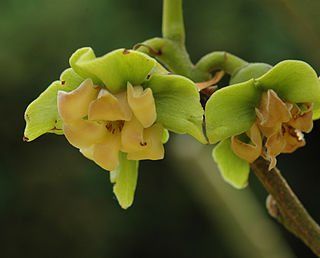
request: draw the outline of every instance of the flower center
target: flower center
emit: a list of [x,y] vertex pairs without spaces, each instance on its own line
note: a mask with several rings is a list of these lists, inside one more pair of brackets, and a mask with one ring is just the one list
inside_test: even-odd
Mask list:
[[119,120],[115,121],[108,121],[105,126],[108,131],[113,134],[118,133],[120,133],[122,131],[125,121],[123,120]]

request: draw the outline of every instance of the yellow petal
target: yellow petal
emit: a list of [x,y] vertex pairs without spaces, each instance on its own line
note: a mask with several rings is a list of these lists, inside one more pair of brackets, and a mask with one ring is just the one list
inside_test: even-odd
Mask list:
[[70,143],[74,146],[78,148],[86,148],[92,145],[93,144],[103,141],[107,134],[107,130],[104,123],[99,123],[94,121],[82,120],[83,119],[70,123],[64,123],[63,128],[65,136]]
[[153,91],[149,88],[143,90],[142,86],[135,86],[133,87],[129,82],[127,85],[127,96],[129,105],[131,108],[134,114],[141,123],[142,124],[144,128],[150,127],[156,120],[156,111],[154,99],[152,92]]
[[313,114],[313,103],[305,103],[304,105],[307,109],[303,114],[297,105],[295,103],[291,111],[292,119],[287,123],[291,126],[303,132],[309,132],[312,130],[313,126],[313,122],[312,118]]
[[255,123],[248,131],[247,134],[251,141],[251,143],[249,144],[243,142],[238,139],[238,136],[233,136],[231,139],[231,147],[234,153],[240,157],[241,158],[251,163],[257,159],[261,154],[262,148],[262,142],[261,135],[259,129]]
[[281,123],[287,122],[291,119],[291,115],[290,110],[291,106],[283,102],[277,95],[273,90],[268,90],[267,92],[263,92],[262,95],[259,107],[259,109],[256,109],[256,112],[258,119],[260,129],[265,136],[270,136],[278,131],[281,127]]
[[162,141],[163,130],[164,130],[161,124],[160,123],[156,123],[151,127],[144,129],[144,138],[145,142],[143,144],[146,148],[141,151],[133,152],[129,152],[127,156],[128,160],[140,160],[147,159],[154,160],[163,159],[164,155],[164,149],[161,139]]
[[64,122],[71,122],[75,120],[80,119],[88,115],[88,109],[90,102],[96,98],[98,94],[98,91],[93,84],[91,79],[87,79],[76,89],[68,93],[63,91],[59,91],[57,99],[58,111],[60,115]]
[[91,160],[93,160],[93,155],[94,145],[90,145],[92,146],[85,148],[81,148],[80,151],[85,157]]
[[143,150],[147,146],[144,146],[144,142],[143,133],[144,129],[142,125],[134,115],[131,120],[124,123],[121,134],[121,151],[126,152],[134,152]]
[[113,95],[105,89],[101,89],[97,99],[91,102],[89,109],[88,116],[89,120],[101,120],[108,121],[125,120],[127,121],[131,119],[132,113],[128,104],[126,96],[126,92],[121,92]]
[[115,169],[118,166],[119,162],[119,158],[118,156],[120,148],[120,133],[118,132],[114,134],[108,132],[108,137],[103,143],[95,144],[93,150],[93,158],[94,162],[106,170],[111,171]]

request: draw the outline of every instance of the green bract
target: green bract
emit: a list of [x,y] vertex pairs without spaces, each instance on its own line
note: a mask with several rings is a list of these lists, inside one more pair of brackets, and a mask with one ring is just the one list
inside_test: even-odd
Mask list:
[[128,160],[125,153],[119,152],[119,161],[120,161],[119,165],[115,170],[110,172],[110,180],[114,185],[113,191],[117,197],[119,203],[122,208],[127,209],[133,202],[135,189],[136,187],[138,175],[138,170],[139,162],[132,160]]
[[214,152],[214,156],[225,179],[236,187],[243,187],[246,183],[249,171],[249,164],[245,166],[241,162],[236,160],[240,157],[232,155],[231,147],[228,143],[230,136],[239,135],[247,131],[253,124],[256,120],[255,108],[259,105],[262,92],[271,89],[275,91],[281,99],[298,104],[301,103],[314,102],[314,110],[313,119],[318,119],[320,116],[320,82],[315,72],[307,63],[299,61],[288,60],[279,63],[263,75],[257,78],[254,76],[260,73],[260,70],[256,71],[252,70],[250,78],[250,73],[238,71],[239,77],[235,79],[241,82],[221,89],[214,93],[207,102],[205,112],[207,136],[211,144],[221,141]]
[[263,75],[271,69],[272,67],[271,65],[263,63],[250,63],[237,71],[236,72],[236,73],[231,76],[230,81],[230,85],[235,84],[237,84],[248,80],[253,78],[257,78]]
[[[156,108],[157,119],[156,122],[160,123],[169,130],[178,133],[187,133],[193,136],[203,143],[207,143],[202,131],[202,118],[204,113],[199,100],[199,94],[195,85],[192,81],[181,76],[171,75],[158,63],[152,58],[142,53],[133,50],[119,49],[111,52],[101,57],[96,57],[91,48],[81,48],[74,53],[70,59],[70,68],[64,71],[61,75],[60,80],[54,82],[35,100],[27,107],[25,114],[26,126],[24,136],[25,141],[31,141],[45,133],[50,133],[63,134],[63,122],[58,112],[57,103],[57,97],[58,91],[70,92],[78,88],[80,84],[89,78],[93,81],[94,85],[105,88],[112,93],[116,93],[127,89],[128,82],[134,86],[140,85],[144,88],[150,88],[153,94]],[[126,154],[120,152],[119,157],[120,165],[112,174],[116,183],[114,191],[122,207],[126,208],[130,206],[132,202],[135,186],[135,182],[137,175],[134,171],[138,166],[138,162],[126,160]],[[164,129],[163,142],[167,141],[169,136],[168,132]]]
[[218,165],[222,175],[225,180],[236,188],[244,188],[248,183],[249,167],[249,163],[239,157],[234,153],[230,147],[231,142],[229,138],[219,143],[213,150],[213,156]]

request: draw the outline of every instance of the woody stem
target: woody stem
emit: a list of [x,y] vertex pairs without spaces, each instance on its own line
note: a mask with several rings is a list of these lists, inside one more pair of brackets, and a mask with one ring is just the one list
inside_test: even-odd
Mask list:
[[269,198],[267,205],[270,214],[288,230],[299,238],[320,258],[320,226],[316,223],[305,209],[286,181],[282,176],[279,170],[275,168],[268,172],[268,162],[261,157],[251,164],[251,168],[270,194],[272,199]]

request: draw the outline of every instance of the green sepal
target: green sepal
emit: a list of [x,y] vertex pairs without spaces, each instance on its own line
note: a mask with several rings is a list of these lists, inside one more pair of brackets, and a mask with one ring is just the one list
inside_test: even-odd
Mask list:
[[[320,101],[316,102],[314,102],[313,111],[313,120],[316,120],[320,118]],[[320,81],[320,76],[319,78],[319,83]]]
[[45,91],[41,93],[39,97],[32,102],[27,108],[25,112],[26,127],[24,134],[24,139],[27,141],[31,141],[35,139],[43,134],[48,132],[58,134],[63,134],[63,123],[58,112],[57,105],[57,94],[59,90],[69,92],[77,88],[81,84],[84,79],[78,75],[70,68],[61,73],[60,81],[56,81],[51,84]]
[[315,120],[319,119],[320,117],[320,102],[315,102],[313,108],[313,115],[312,119]]
[[161,141],[163,144],[167,143],[169,139],[170,135],[169,136],[169,131],[166,129],[163,130],[163,135]]
[[258,87],[264,90],[273,89],[278,95],[283,100],[292,102],[296,103],[315,102],[320,102],[320,83],[316,73],[310,65],[304,62],[300,61],[290,60],[285,60],[287,61],[280,62],[264,75],[256,80],[258,83]]
[[214,93],[207,102],[205,110],[206,130],[209,142],[213,144],[221,140],[225,139],[234,135],[238,135],[248,130],[252,125],[256,119],[255,109],[259,104],[261,96],[261,90],[257,89],[254,80],[250,80],[245,82],[223,88]]
[[126,209],[132,205],[134,199],[134,195],[136,187],[138,175],[138,171],[139,161],[131,160],[127,160],[127,154],[120,151],[119,154],[119,163],[118,167],[114,170],[110,172],[110,181],[114,184],[113,189],[114,194],[115,194],[120,205],[124,209]]
[[202,130],[203,118],[203,109],[200,103],[200,97],[197,89],[194,83],[190,80],[182,76],[176,75],[163,75],[153,74],[148,80],[143,83],[143,86],[151,88],[155,101],[157,113],[157,121],[161,123],[165,128],[176,133],[187,133],[191,135],[201,142],[205,144],[207,143]]
[[251,79],[259,78],[260,77],[270,70],[272,67],[271,65],[264,63],[251,63],[239,69],[230,79],[230,85],[235,84],[241,83],[247,81]]
[[143,53],[132,50],[121,49],[115,50],[101,57],[96,58],[92,49],[87,47],[88,48],[82,48],[76,51],[70,58],[70,66],[80,75],[85,78],[91,78],[95,84],[103,85],[112,92],[116,92],[121,90],[125,90],[127,86],[127,82],[129,82],[133,85],[140,85],[146,78],[157,62],[152,58]]
[[223,178],[223,179],[234,187],[240,189],[246,187],[248,183],[248,178],[250,170],[250,167],[248,162],[244,160],[239,157],[232,151],[231,146],[231,142],[230,138],[229,138],[222,141],[214,148],[213,153],[213,157],[217,164]]

